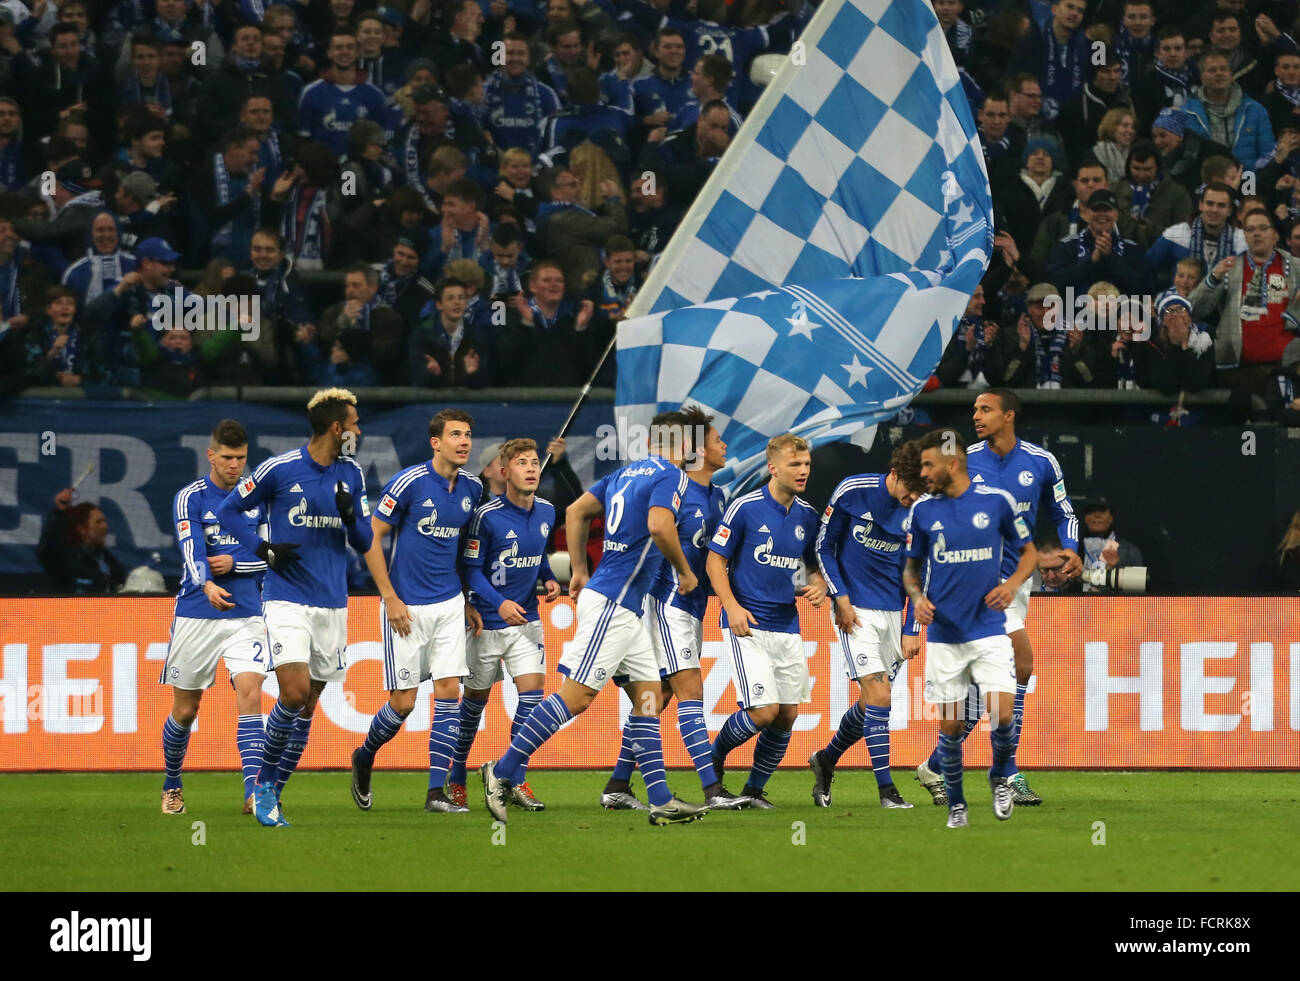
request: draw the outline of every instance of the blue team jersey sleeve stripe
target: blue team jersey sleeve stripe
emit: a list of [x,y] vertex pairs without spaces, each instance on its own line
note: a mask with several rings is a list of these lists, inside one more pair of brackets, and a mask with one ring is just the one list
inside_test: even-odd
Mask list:
[[723,524],[730,524],[734,521],[739,509],[749,502],[758,499],[763,495],[761,489],[740,496],[733,501],[724,514],[722,521]]
[[257,482],[262,482],[273,469],[283,464],[300,458],[301,450],[297,449],[290,452],[269,458],[256,468],[252,478]]

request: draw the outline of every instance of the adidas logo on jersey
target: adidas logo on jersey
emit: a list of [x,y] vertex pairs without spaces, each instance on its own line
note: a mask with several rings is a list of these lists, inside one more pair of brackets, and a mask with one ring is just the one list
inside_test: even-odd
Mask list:
[[428,497],[423,501],[422,506],[433,507],[433,502]]
[[697,508],[694,513],[694,517],[698,518],[702,518],[703,514],[701,510]]
[[303,493],[301,486],[296,482],[290,489],[290,493]]
[[981,474],[977,474],[972,478],[972,482],[984,482]]
[[215,515],[210,511],[204,513],[203,520],[208,521],[213,521],[217,520]]
[[506,540],[515,539],[517,538],[516,533],[511,529],[506,536]]
[[861,516],[861,520],[867,520],[869,521],[874,520],[870,511],[866,511]]
[[939,531],[943,530],[943,526],[941,522],[936,520],[930,527],[929,531]]
[[770,534],[770,531],[764,523],[759,529],[759,533],[765,533]]

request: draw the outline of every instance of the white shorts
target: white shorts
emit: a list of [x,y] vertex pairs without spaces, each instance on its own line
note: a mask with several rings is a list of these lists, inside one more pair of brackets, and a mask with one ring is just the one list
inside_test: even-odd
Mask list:
[[465,604],[463,595],[458,594],[450,599],[433,604],[409,605],[410,629],[406,636],[398,635],[388,622],[385,606],[381,600],[379,614],[383,642],[385,688],[390,691],[416,689],[422,681],[432,679],[461,678],[467,675]]
[[646,596],[644,623],[648,630],[661,677],[666,677],[686,669],[699,670],[703,638],[703,622],[685,611],[665,604],[653,597]]
[[750,637],[738,637],[724,628],[724,641],[731,652],[734,680],[739,704],[744,709],[774,704],[787,705],[810,701],[810,678],[801,634],[751,629]]
[[308,663],[310,679],[326,683],[341,680],[346,672],[347,624],[347,609],[313,607],[282,600],[265,601],[263,617],[271,647],[271,667],[275,668],[289,663]]
[[1014,593],[1012,603],[1004,610],[1006,623],[1005,632],[1009,634],[1025,628],[1027,617],[1027,609],[1032,587],[1032,579],[1027,579],[1018,590]]
[[926,647],[925,682],[925,700],[932,703],[945,704],[965,701],[969,685],[973,683],[985,693],[993,692],[1014,693],[1016,686],[1013,650],[1009,637],[1004,634],[956,644],[928,642]]
[[185,618],[173,617],[168,650],[159,681],[184,690],[202,690],[211,687],[214,682],[218,660],[224,661],[231,678],[240,673],[248,672],[266,676],[269,648],[266,628],[262,617],[227,619]]
[[522,625],[493,630],[484,629],[478,637],[467,636],[465,687],[477,690],[490,689],[502,676],[502,664],[512,679],[531,674],[545,674],[546,667],[543,629],[540,621],[531,621]]
[[565,644],[564,651],[559,663],[559,671],[576,682],[598,691],[611,677],[636,682],[660,682],[660,674],[645,626],[632,611],[587,588],[580,593],[576,604],[578,625],[573,640]]
[[[860,624],[847,634],[836,627],[849,678],[858,679],[876,673],[885,673],[892,684],[901,664],[901,611],[884,611],[853,607]],[[831,618],[834,625],[834,611],[832,607]]]

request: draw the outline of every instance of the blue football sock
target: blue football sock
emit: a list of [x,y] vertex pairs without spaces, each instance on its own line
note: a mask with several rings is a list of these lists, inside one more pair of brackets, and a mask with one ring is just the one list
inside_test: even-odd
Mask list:
[[[544,694],[542,689],[519,692],[519,700],[512,723],[511,736],[512,740],[531,712],[542,701]],[[526,779],[527,761],[525,761],[518,772],[518,779],[521,783]]]
[[237,719],[236,742],[241,761],[245,798],[252,793],[263,753],[264,727],[262,716],[258,715],[240,715]]
[[753,763],[747,785],[756,789],[762,789],[784,757],[792,735],[791,730],[781,730],[769,725],[760,732],[755,746]]
[[727,755],[733,750],[759,734],[759,730],[745,709],[740,709],[727,719],[713,744],[712,754],[715,767],[725,762]]
[[630,716],[626,728],[632,740],[632,748],[645,783],[647,796],[652,805],[661,806],[673,799],[666,782],[660,734],[660,719],[656,716],[645,717]]
[[701,700],[678,701],[677,711],[679,732],[700,778],[703,789],[707,788],[718,782],[712,761],[711,746]]
[[982,714],[982,694],[978,685],[972,684],[968,689],[967,697],[965,705],[964,728],[961,738],[964,742],[978,725]]
[[180,726],[169,713],[164,723],[163,732],[163,744],[165,768],[164,790],[177,789],[182,787],[181,773],[190,735],[190,726]]
[[360,749],[362,754],[373,765],[378,749],[396,736],[406,718],[395,711],[389,703],[385,703],[373,718],[366,737]]
[[448,783],[466,785],[467,762],[470,751],[477,735],[482,715],[487,705],[486,701],[473,700],[466,697],[460,700],[458,731],[456,751],[448,775]]
[[1013,720],[1014,726],[1012,755],[1008,765],[1007,775],[1011,776],[1017,773],[1016,757],[1022,732],[1025,699],[1027,692],[1028,685],[1017,684],[1013,707]]
[[837,731],[825,748],[820,751],[823,760],[833,766],[837,764],[847,750],[863,737],[864,729],[865,711],[860,704],[854,703],[843,715]]
[[[622,731],[619,754],[610,777],[611,782],[629,783],[636,766],[636,756],[632,749],[632,741],[626,724]],[[629,722],[633,716],[629,716]]]
[[993,763],[989,773],[991,778],[1010,776],[1013,771],[1010,766],[1014,752],[1014,723],[1008,721],[1007,725],[991,730],[991,739],[993,751]]
[[446,782],[449,765],[456,750],[458,740],[455,731],[458,727],[459,717],[459,705],[456,699],[434,699],[434,715],[430,729],[429,744],[429,790],[441,789]]
[[885,787],[893,783],[890,769],[890,744],[889,723],[890,707],[868,705],[865,710],[864,734],[878,787]]
[[962,743],[960,737],[953,737],[941,732],[939,736],[939,749],[942,761],[942,772],[950,809],[957,805],[966,803],[962,783],[963,770]]
[[281,701],[277,700],[266,720],[263,748],[262,763],[257,778],[258,783],[274,783],[278,777],[280,760],[291,735],[296,727],[296,722],[300,710],[291,710],[286,708]]
[[493,768],[493,773],[499,779],[514,780],[518,768],[534,754],[540,746],[573,717],[560,695],[556,693],[548,697],[535,707],[512,741],[510,747]]
[[943,763],[941,753],[941,743],[937,742],[935,747],[931,754],[926,761],[926,766],[935,774],[942,776],[943,768]]
[[295,771],[307,744],[313,716],[298,716],[295,727],[286,744],[281,757],[276,782],[277,797],[281,794],[286,783]]

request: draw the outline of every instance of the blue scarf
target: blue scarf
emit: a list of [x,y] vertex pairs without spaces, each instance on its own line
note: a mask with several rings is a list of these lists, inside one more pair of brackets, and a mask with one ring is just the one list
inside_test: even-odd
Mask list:
[[1155,38],[1153,33],[1144,38],[1138,39],[1133,37],[1125,26],[1121,25],[1115,49],[1121,62],[1122,69],[1121,82],[1128,85],[1138,77],[1141,64],[1153,54]]
[[232,62],[243,74],[248,75],[255,73],[261,73],[263,69],[261,58],[247,58],[232,52],[229,57]]
[[173,109],[170,87],[164,73],[160,71],[150,91],[146,92],[140,80],[138,72],[133,72],[124,88],[123,102],[129,104],[144,104],[149,101],[156,102],[166,110],[166,114],[170,117]]
[[957,336],[963,338],[962,342],[964,348],[964,332],[973,326],[974,330],[975,348],[969,352],[968,365],[968,372],[972,381],[984,370],[986,354],[984,321],[980,318],[971,318],[963,317],[958,323]]
[[363,305],[358,318],[357,327],[368,332],[370,329],[370,319],[372,311],[379,307],[381,300],[381,296],[377,293],[369,302]]
[[1165,66],[1157,59],[1154,65],[1155,71],[1161,76],[1166,87],[1180,90],[1185,99],[1191,96],[1191,90],[1194,85],[1199,84],[1197,73],[1192,65],[1185,63],[1183,68],[1176,71]]
[[9,190],[19,190],[25,183],[25,169],[23,165],[23,146],[16,134],[11,137],[0,151],[0,185]]
[[1192,255],[1206,263],[1207,270],[1212,270],[1216,263],[1226,257],[1233,254],[1233,230],[1231,224],[1226,222],[1217,239],[1217,250],[1213,260],[1207,257],[1205,250],[1205,231],[1202,218],[1198,216],[1191,224],[1191,233],[1190,250]]
[[1043,119],[1050,121],[1055,120],[1064,106],[1082,87],[1082,65],[1087,48],[1078,41],[1084,36],[1077,30],[1072,33],[1065,45],[1061,45],[1056,39],[1050,23],[1044,30],[1047,59],[1045,78],[1043,85]]
[[[420,133],[418,124],[413,121],[409,125],[403,148],[403,168],[407,186],[417,190],[429,205],[437,210],[436,203],[433,199],[424,179],[419,153]],[[453,140],[455,134],[454,125],[449,117],[443,131],[446,140]]]
[[23,246],[18,244],[10,261],[0,266],[0,318],[6,321],[13,317],[22,313],[22,298],[19,286],[19,278],[21,266],[29,251]]
[[561,300],[553,318],[547,318],[543,313],[533,297],[529,296],[527,302],[533,313],[534,321],[534,327],[547,332],[551,331],[559,320],[571,312],[571,305],[567,297]]
[[1068,339],[1068,332],[1065,325],[1058,325],[1056,329],[1047,332],[1049,339],[1043,340],[1043,331],[1035,327],[1031,332],[1033,353],[1036,361],[1036,380],[1038,388],[1063,388],[1063,355]]
[[[53,370],[57,373],[78,373],[75,368],[79,362],[78,352],[80,341],[80,332],[75,322],[69,326],[67,342],[53,360]],[[51,350],[58,335],[53,322],[46,324],[44,331],[43,352],[47,353]]]
[[299,245],[298,210],[302,195],[302,186],[300,181],[294,185],[283,207],[282,234],[286,242],[286,247],[295,258],[311,263],[311,268],[322,268],[328,232],[328,217],[326,213],[326,191],[324,187],[315,189],[301,233],[301,244]]
[[[213,234],[212,242],[213,246],[234,248],[240,256],[247,254],[247,249],[239,250],[240,243],[235,242],[235,224],[237,219],[241,226],[241,239],[247,237],[251,243],[252,231],[259,226],[261,207],[260,194],[252,196],[251,225],[241,216],[229,220]],[[236,195],[244,193],[249,181],[248,175],[232,179],[226,167],[223,154],[219,152],[213,155],[214,178],[217,192],[217,202],[219,206],[229,205]]]
[[1155,182],[1142,185],[1133,184],[1129,182],[1133,192],[1130,212],[1131,216],[1136,219],[1143,219],[1150,204],[1151,195],[1155,186]]
[[377,295],[388,306],[396,306],[400,293],[404,291],[407,285],[418,275],[418,271],[407,276],[400,277],[395,274],[393,261],[390,259],[383,267],[379,275],[379,287]]
[[[1089,228],[1085,228],[1080,234],[1077,258],[1082,259],[1090,256],[1096,244],[1095,237]],[[1117,226],[1113,226],[1111,232],[1111,255],[1122,257],[1125,253],[1125,242]]]

